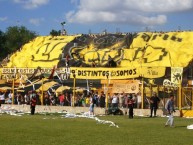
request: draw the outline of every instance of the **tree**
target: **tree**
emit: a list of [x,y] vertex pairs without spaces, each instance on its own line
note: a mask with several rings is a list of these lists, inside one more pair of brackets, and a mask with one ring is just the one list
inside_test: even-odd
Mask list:
[[19,49],[23,45],[36,37],[37,37],[37,34],[34,32],[27,29],[26,27],[22,26],[18,27],[20,26],[15,26],[11,27],[8,27],[5,33],[6,41],[5,46],[8,50],[6,51],[9,53],[13,52]]
[[0,60],[2,60],[5,56],[6,58],[7,53],[8,53],[6,48],[5,45],[6,40],[5,33],[0,30],[0,53],[1,51],[0,56]]
[[59,29],[59,31],[52,29],[50,33],[51,36],[60,36],[61,35],[61,31]]

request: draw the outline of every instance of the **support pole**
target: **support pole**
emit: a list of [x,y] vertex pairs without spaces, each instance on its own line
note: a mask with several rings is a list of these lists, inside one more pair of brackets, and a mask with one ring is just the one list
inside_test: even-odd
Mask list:
[[[193,96],[192,97],[192,111],[193,109]],[[193,90],[192,93],[193,94]]]
[[181,81],[179,81],[179,91],[178,89],[179,93],[179,101],[178,99],[179,103],[178,101],[179,105],[179,110],[183,109],[182,108],[182,90]]
[[76,85],[76,76],[77,75],[73,74],[74,81],[73,82],[73,94],[72,103],[72,107],[76,106],[74,105],[75,99],[75,91],[76,87],[75,89]]
[[107,74],[107,88],[105,92],[106,98],[105,96],[105,101],[106,105],[105,103],[106,109],[107,111],[108,107],[108,99],[109,95],[108,97],[109,84],[109,76]]
[[109,100],[108,96],[109,98],[108,93],[107,91],[106,94],[104,95],[106,95],[105,99],[106,105],[105,104],[106,107],[106,111],[108,108],[108,100]]
[[89,95],[89,89],[90,91],[89,86],[88,79],[86,80],[87,84],[87,95]]
[[13,76],[12,83],[12,94],[13,92],[12,99],[12,105],[14,105],[14,92],[15,94],[14,90],[15,80]]
[[144,109],[144,78],[142,76],[142,80],[141,91],[141,96],[142,102],[141,109]]
[[43,92],[44,86],[43,88],[44,83],[43,85],[44,81],[44,78],[42,78],[42,85],[41,98],[41,105],[43,105]]
[[150,98],[153,94],[153,90],[151,82],[149,85],[150,85]]

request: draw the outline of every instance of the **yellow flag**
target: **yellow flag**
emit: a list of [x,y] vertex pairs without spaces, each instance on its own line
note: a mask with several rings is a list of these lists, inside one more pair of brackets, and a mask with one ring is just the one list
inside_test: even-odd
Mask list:
[[182,67],[171,67],[171,82],[175,84],[178,84],[182,81],[183,69]]

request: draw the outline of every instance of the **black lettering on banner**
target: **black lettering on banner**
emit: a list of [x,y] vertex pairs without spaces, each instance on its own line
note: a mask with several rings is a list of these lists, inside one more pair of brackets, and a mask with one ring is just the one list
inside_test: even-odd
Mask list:
[[120,71],[120,76],[123,76],[124,74],[124,72],[122,71]]
[[133,75],[137,74],[136,69],[133,69]]
[[86,75],[91,76],[91,71],[86,71],[89,73]]
[[110,73],[110,76],[116,76],[116,72],[114,71],[108,72],[110,71],[107,72],[108,74],[107,73],[108,77]]
[[81,76],[81,72],[82,71],[78,70],[78,76]]
[[98,76],[98,72],[97,71],[93,71],[93,76]]
[[86,71],[83,71],[83,76],[86,76]]
[[128,75],[128,70],[124,70],[124,75]]
[[15,73],[16,69],[11,69],[11,73]]
[[84,76],[85,71],[79,70],[78,71],[78,76]]
[[[20,68],[18,69],[12,68],[8,69],[2,69],[2,74],[11,74],[16,73],[29,74],[33,74],[34,73],[34,69],[26,69]],[[51,70],[47,71],[50,72],[50,71]]]
[[102,74],[102,76],[106,76],[106,71],[103,71]]
[[72,70],[72,74],[75,74],[75,70]]
[[28,74],[32,73],[33,74],[34,73],[34,69],[27,69],[26,72]]
[[110,72],[108,71],[106,71],[106,76],[109,76]]
[[99,76],[101,76],[102,71],[99,71],[98,77]]
[[27,73],[27,69],[23,69],[22,68],[21,73],[25,73],[26,74]]
[[7,74],[3,74],[2,76],[1,74],[1,79],[12,79],[13,77],[13,75]]
[[9,73],[9,69],[3,69],[2,73],[4,74]]
[[131,70],[129,70],[129,75],[132,75],[133,71]]
[[115,75],[116,76],[120,76],[120,74],[118,70]]
[[22,69],[17,69],[17,73],[22,73],[23,72]]

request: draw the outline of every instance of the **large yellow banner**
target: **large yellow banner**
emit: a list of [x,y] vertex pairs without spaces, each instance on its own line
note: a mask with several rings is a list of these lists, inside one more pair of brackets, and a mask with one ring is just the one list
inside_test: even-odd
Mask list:
[[92,67],[93,63],[98,67],[102,67],[109,66],[109,61],[112,59],[117,66],[118,67],[156,67],[160,66],[165,67],[186,67],[193,58],[193,42],[192,44],[193,36],[193,31],[185,31],[183,32],[162,32],[164,33],[156,32],[142,32],[134,34],[124,34],[94,35],[93,36],[87,35],[59,36],[55,37],[49,36],[40,36],[35,39],[24,45],[20,51],[18,51],[11,56],[8,63],[6,67],[24,67],[28,68],[33,67],[35,68],[39,66],[42,67],[52,67],[56,65],[60,67],[64,67],[66,58],[68,58],[71,67],[87,66]]
[[138,68],[81,68],[71,67],[70,70],[71,74],[71,78],[73,78],[73,74],[75,74],[75,77],[79,79],[117,79],[134,78],[139,77],[140,73],[140,69]]
[[[67,68],[66,67],[62,68],[59,68],[55,69],[55,74],[57,74],[61,79],[72,78],[76,77],[76,79],[113,79],[111,80],[118,79],[124,79],[141,77],[150,78],[157,78],[161,77],[165,75],[165,68],[163,67],[139,67],[137,68],[133,67],[109,68],[102,68],[94,67],[96,68],[82,67],[71,67]],[[22,74],[22,78],[27,78],[33,74],[35,72],[36,68],[1,68],[0,72],[2,73],[1,75],[1,79],[12,79],[14,73],[16,75],[19,79]],[[41,68],[40,71],[40,73],[50,75],[53,69],[54,68]]]
[[153,78],[157,78],[161,77],[165,75],[165,68],[163,67],[154,67],[156,68],[150,67],[145,67],[133,68],[129,67],[113,68],[84,68],[80,67],[80,68],[75,67],[71,67],[69,71],[68,69],[69,72],[66,72],[66,68],[63,68],[61,74],[68,74],[70,73],[70,78],[73,78],[73,74],[75,74],[75,77],[79,79],[113,79],[111,80],[118,79],[136,78],[138,77]]

